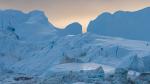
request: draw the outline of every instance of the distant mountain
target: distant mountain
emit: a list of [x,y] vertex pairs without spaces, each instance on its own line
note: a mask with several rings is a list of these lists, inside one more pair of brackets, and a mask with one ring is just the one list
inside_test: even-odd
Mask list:
[[82,28],[81,24],[80,24],[76,22],[70,24],[64,29],[57,29],[57,34],[62,36],[67,35],[73,35],[82,34]]
[[99,16],[94,20],[90,22],[88,26],[88,30],[86,31],[91,32],[92,32],[97,34],[109,36],[122,37],[130,39],[143,40],[145,40],[150,41],[150,36],[149,38],[150,32],[150,7],[137,11],[133,12],[124,11],[120,11],[116,12],[113,14],[107,13],[107,12],[102,14]]

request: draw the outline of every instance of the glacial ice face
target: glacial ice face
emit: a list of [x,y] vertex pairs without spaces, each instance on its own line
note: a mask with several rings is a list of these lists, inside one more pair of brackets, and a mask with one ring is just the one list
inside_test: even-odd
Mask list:
[[135,83],[136,84],[149,84],[150,82],[150,73],[148,72],[146,73],[142,73],[136,78]]
[[[150,52],[150,47],[146,45],[147,43],[148,42],[140,41],[130,40],[119,38],[115,38],[103,36],[99,36],[94,34],[89,33],[85,33],[87,34],[70,36],[70,35],[62,37],[52,35],[48,41],[44,41],[40,42],[38,41],[33,43],[33,42],[24,41],[11,38],[14,40],[9,39],[1,38],[0,43],[1,53],[2,59],[0,59],[4,63],[7,68],[15,72],[36,75],[41,75],[47,70],[51,67],[57,64],[70,63],[74,62],[75,63],[85,63],[92,62],[100,64],[108,65],[114,67],[114,68],[119,66],[120,65],[123,67],[127,67],[127,69],[138,71],[139,67],[140,68],[145,71],[149,71],[150,69],[147,64],[150,61],[145,60],[145,57],[149,56]],[[137,54],[137,59],[135,60],[137,65],[133,67],[134,63],[131,63],[135,61],[130,58],[134,58],[135,54]],[[107,70],[113,70],[108,67]],[[9,62],[6,60],[10,60]],[[130,59],[132,60],[127,60]]]
[[100,15],[94,20],[90,22],[88,26],[88,30],[86,31],[91,32],[96,33],[96,34],[109,36],[120,37],[131,39],[140,40],[145,40],[150,41],[149,32],[150,24],[149,26],[150,18],[150,7],[137,11],[133,12],[120,11],[116,12],[113,14],[108,13],[104,13]]
[[15,33],[20,37],[20,40],[27,40],[31,42],[32,41],[41,41],[50,39],[49,37],[52,35],[56,35],[56,34],[61,36],[70,35],[74,35],[81,34],[82,32],[82,26],[78,23],[76,22],[69,25],[66,28],[62,29],[61,29],[54,27],[54,25],[49,22],[47,17],[45,16],[44,12],[36,10],[34,11],[32,11],[28,13],[24,13],[20,11],[14,10],[3,10],[5,11],[0,11],[0,29],[8,29],[6,28],[11,27],[15,29]]
[[41,11],[33,11],[29,13],[24,13],[19,11],[13,10],[3,10],[5,11],[0,11],[0,29],[3,29],[4,30],[8,28],[9,27],[14,28],[15,32],[20,38],[20,40],[24,40],[35,41],[44,40],[43,38],[50,35],[52,31],[54,31],[55,30],[53,25],[50,23],[49,23],[47,18],[43,12]]
[[128,70],[121,68],[117,68],[115,71],[113,79],[112,84],[128,84],[127,76],[128,74]]
[[47,83],[54,84],[67,83],[69,84],[80,81],[81,82],[85,82],[92,83],[102,81],[104,80],[104,72],[103,68],[99,65],[94,63],[65,63],[67,64],[63,64],[57,65],[51,68],[48,73],[45,73],[45,75],[47,75],[45,80],[43,80],[43,83],[46,84],[44,83],[49,84]]

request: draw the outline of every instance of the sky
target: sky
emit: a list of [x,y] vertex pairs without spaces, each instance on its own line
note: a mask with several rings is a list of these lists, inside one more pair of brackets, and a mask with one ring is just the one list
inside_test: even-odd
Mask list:
[[50,22],[56,26],[56,27],[63,28],[69,24],[73,22],[79,22],[83,27],[83,31],[86,31],[86,28],[89,22],[90,21],[94,19],[99,15],[104,12],[110,12],[112,13],[119,10],[130,11],[135,11],[143,8],[148,7],[150,6],[150,0],[0,0],[0,9],[4,10],[5,9],[14,9],[21,10],[25,12],[28,12],[34,10],[40,10],[44,11],[48,18]]

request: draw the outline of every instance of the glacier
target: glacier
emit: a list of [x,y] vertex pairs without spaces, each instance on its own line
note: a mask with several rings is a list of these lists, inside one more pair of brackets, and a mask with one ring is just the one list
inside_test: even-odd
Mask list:
[[100,35],[93,32],[82,33],[82,26],[76,22],[69,25],[64,29],[59,29],[51,24],[48,20],[43,11],[33,11],[28,13],[24,13],[19,11],[13,10],[6,10],[4,11],[0,11],[0,72],[0,84],[139,84],[143,83],[145,84],[149,84],[150,73],[150,42],[146,40],[146,41],[129,39],[122,37],[117,37]]

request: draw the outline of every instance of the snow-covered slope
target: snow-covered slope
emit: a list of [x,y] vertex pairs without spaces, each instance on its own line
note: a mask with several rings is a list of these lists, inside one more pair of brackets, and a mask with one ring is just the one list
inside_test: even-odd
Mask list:
[[84,63],[86,64],[80,63],[67,63],[65,64],[57,65],[51,68],[50,70],[56,72],[70,71],[78,71],[78,72],[82,70],[89,71],[87,70],[91,71],[89,70],[94,70],[100,67],[100,65],[93,63]]
[[[73,36],[73,35],[64,36],[64,37],[51,36],[51,40],[50,38],[49,41],[35,42],[34,43],[26,41],[23,41],[15,39],[10,39],[0,38],[0,46],[1,52],[0,50],[1,59],[0,59],[3,65],[4,64],[3,68],[6,67],[6,68],[18,73],[23,73],[37,75],[41,75],[47,70],[51,67],[57,64],[70,63],[74,62],[79,63],[84,63],[92,62],[100,64],[109,65],[109,66],[118,67],[120,66],[133,70],[141,71],[137,68],[142,67],[143,70],[149,71],[150,69],[148,64],[149,62],[147,58],[145,61],[145,57],[149,57],[150,51],[150,49],[149,42],[140,41],[123,39],[121,38],[115,38],[95,35],[90,33],[85,33],[87,34],[77,35]],[[140,64],[136,64],[136,66],[132,67],[134,64],[135,66],[134,61]],[[136,59],[134,59],[135,57],[133,56],[137,55]],[[129,60],[128,59],[128,58],[134,58]]]
[[94,20],[89,23],[88,28],[88,32],[92,32],[97,34],[109,36],[122,37],[130,39],[141,40],[143,40],[150,41],[149,33],[150,29],[150,23],[149,25],[150,19],[150,7],[146,8],[145,8],[141,10],[133,12],[121,11],[116,12],[113,14],[107,13],[107,12],[100,15]]

